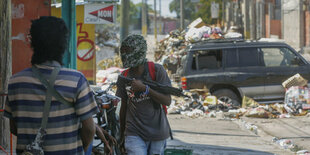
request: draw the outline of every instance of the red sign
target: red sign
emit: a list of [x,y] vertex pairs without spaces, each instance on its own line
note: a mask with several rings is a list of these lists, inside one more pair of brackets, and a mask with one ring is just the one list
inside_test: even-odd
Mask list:
[[112,4],[100,4],[102,5],[94,4],[87,4],[89,5],[85,5],[84,18],[84,23],[89,24],[109,24],[114,23],[116,14],[116,6]]
[[97,10],[89,13],[90,14],[102,19],[105,20],[112,22],[113,22],[113,8],[114,8],[112,4],[111,6]]

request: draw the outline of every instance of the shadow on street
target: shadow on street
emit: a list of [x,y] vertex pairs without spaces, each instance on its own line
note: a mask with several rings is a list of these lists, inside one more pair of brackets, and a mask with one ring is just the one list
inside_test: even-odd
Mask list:
[[[243,154],[250,155],[273,155],[274,153],[265,152],[261,151],[248,149],[232,147],[220,146],[212,145],[196,144],[192,144],[181,141],[178,139],[172,139],[174,140],[169,139],[167,142],[167,148],[174,149],[188,149],[193,150],[193,155],[245,155]],[[248,136],[246,135],[240,135],[243,136]],[[176,132],[178,131],[173,131]],[[237,136],[239,135],[234,135]]]

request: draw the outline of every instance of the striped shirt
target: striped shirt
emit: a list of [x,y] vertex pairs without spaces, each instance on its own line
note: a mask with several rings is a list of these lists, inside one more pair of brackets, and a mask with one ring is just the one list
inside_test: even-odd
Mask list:
[[[81,126],[81,121],[88,119],[98,112],[98,110],[92,93],[89,84],[83,74],[75,70],[63,68],[62,67],[56,79],[54,88],[68,101],[73,103],[73,106],[62,104],[53,97],[46,130],[47,134],[44,138],[43,148],[44,148],[45,155],[54,154],[60,155],[79,154],[84,154],[79,129]],[[24,150],[26,145],[31,143],[35,138],[37,132],[41,125],[41,120],[43,115],[43,111],[46,95],[46,89],[37,78],[36,79],[30,67],[12,76],[9,81],[8,94],[9,101],[5,107],[4,115],[9,118],[15,121],[17,129],[17,147],[16,152],[19,154]],[[55,65],[60,67],[60,64],[54,61],[52,62],[48,62],[37,66],[45,78],[49,77]]]

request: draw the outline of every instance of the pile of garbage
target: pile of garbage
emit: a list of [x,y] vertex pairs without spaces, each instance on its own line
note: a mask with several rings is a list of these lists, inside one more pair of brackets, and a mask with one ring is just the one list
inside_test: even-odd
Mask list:
[[154,56],[156,62],[160,62],[162,64],[169,70],[174,74],[178,65],[180,64],[182,56],[186,54],[185,48],[189,45],[201,41],[209,40],[224,39],[230,39],[232,38],[241,39],[243,35],[237,32],[237,27],[233,26],[228,31],[227,33],[223,32],[220,27],[214,27],[208,26],[203,22],[201,18],[198,18],[191,23],[186,29],[182,31],[178,30],[171,31],[164,39],[160,41],[155,51]]
[[116,82],[118,78],[118,74],[119,76],[120,74],[124,69],[117,67],[110,67],[110,68],[103,70],[98,70],[96,76],[96,80],[97,86],[107,85],[113,82]]
[[119,57],[118,56],[120,43],[119,45],[119,37],[117,33],[116,32],[117,27],[112,25],[99,25],[98,27],[96,26],[95,40],[96,48],[96,59],[97,69],[102,70],[109,69],[107,68],[114,67],[121,67],[121,62]]
[[104,59],[98,62],[97,65],[97,69],[100,70],[107,70],[108,68],[115,67],[122,68],[122,63],[121,58],[117,55],[111,58]]
[[310,90],[307,86],[308,81],[306,80],[298,74],[296,74],[287,80],[282,84],[285,89],[287,89],[284,102],[283,103],[261,104],[250,98],[245,96],[243,97],[241,107],[235,106],[234,107],[235,103],[226,103],[217,99],[209,93],[207,89],[200,89],[190,90],[187,95],[192,97],[190,98],[181,98],[173,97],[173,101],[171,105],[168,109],[168,114],[181,114],[192,118],[207,117],[216,117],[218,116],[226,118],[239,118],[242,116],[248,117],[263,118],[289,118],[293,116],[305,116],[310,110]]

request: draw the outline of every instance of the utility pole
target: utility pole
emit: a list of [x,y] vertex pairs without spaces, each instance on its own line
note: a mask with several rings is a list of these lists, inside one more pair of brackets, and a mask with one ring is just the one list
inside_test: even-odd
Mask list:
[[222,26],[223,30],[224,29],[224,25],[225,21],[224,23],[225,15],[225,0],[222,0],[222,24],[221,22]]
[[256,9],[255,0],[250,0],[250,31],[251,39],[254,40],[256,39]]
[[147,35],[147,12],[148,14],[147,0],[142,0],[142,21],[141,19],[142,23],[142,33],[145,38]]
[[0,3],[0,57],[0,72],[1,70],[0,79],[0,132],[0,146],[5,147],[3,148],[8,148],[9,144],[10,134],[9,127],[9,123],[8,119],[4,119],[2,113],[3,115],[3,110],[5,102],[4,96],[7,92],[8,88],[8,81],[12,73],[12,57],[11,36],[11,0],[1,0]]
[[261,14],[260,10],[259,6],[260,8],[260,2],[256,1],[255,3],[256,7],[255,5],[256,13],[256,39],[262,38],[261,37],[261,23],[260,18]]
[[157,45],[157,15],[156,4],[156,0],[154,0],[154,35],[156,43]]
[[129,14],[130,0],[122,0],[121,3],[121,24],[120,41],[121,41],[127,37],[129,32],[129,17],[130,19]]
[[180,0],[180,27],[183,31],[184,27],[184,0]]
[[62,14],[62,17],[66,24],[69,30],[69,39],[68,48],[66,52],[65,51],[63,61],[65,67],[75,69],[77,68],[77,55],[76,50],[77,52],[76,25],[76,5],[75,0],[62,0],[62,6],[61,10]]
[[159,33],[162,34],[162,22],[161,9],[162,5],[161,7],[161,0],[159,0],[159,24],[160,22],[159,27]]

